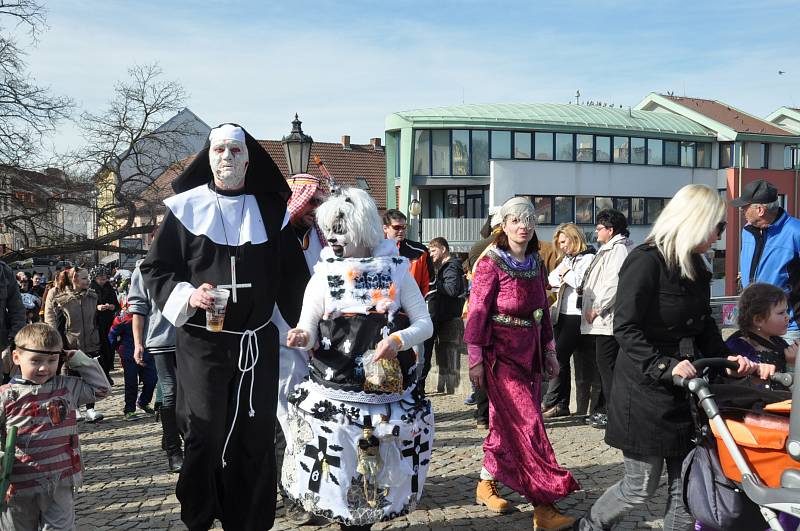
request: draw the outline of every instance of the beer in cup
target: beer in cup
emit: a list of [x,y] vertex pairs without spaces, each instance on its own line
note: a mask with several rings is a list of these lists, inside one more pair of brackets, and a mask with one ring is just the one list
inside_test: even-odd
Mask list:
[[229,290],[225,289],[212,288],[205,292],[214,299],[211,305],[210,309],[206,310],[206,330],[213,332],[221,332],[223,328],[225,313],[230,292]]

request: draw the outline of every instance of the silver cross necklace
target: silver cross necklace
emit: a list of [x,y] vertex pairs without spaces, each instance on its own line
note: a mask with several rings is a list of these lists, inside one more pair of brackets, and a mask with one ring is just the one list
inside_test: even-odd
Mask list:
[[247,198],[246,194],[243,197],[242,208],[240,216],[240,224],[237,236],[236,246],[231,253],[231,246],[228,240],[225,225],[224,218],[219,200],[219,195],[215,189],[215,194],[216,202],[222,226],[224,236],[229,255],[231,272],[231,284],[221,284],[216,287],[221,288],[230,288],[232,295],[232,302],[237,303],[237,290],[243,288],[252,288],[252,283],[237,283],[236,270],[236,264],[241,236],[242,225],[244,224],[244,215]]

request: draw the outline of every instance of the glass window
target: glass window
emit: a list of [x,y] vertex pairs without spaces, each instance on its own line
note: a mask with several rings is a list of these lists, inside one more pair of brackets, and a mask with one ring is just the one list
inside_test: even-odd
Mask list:
[[646,150],[645,143],[645,138],[640,138],[632,137],[630,140],[631,151],[630,152],[630,162],[633,164],[645,164],[646,159],[645,154]]
[[491,159],[507,159],[511,158],[511,131],[491,131]]
[[629,161],[630,150],[629,149],[629,137],[614,137],[613,161],[616,163],[628,163]]
[[790,145],[786,145],[784,148],[784,169],[793,169],[796,164],[796,155],[797,151],[794,146]]
[[556,160],[563,161],[574,161],[573,152],[573,135],[564,133],[556,133]]
[[534,208],[536,213],[536,220],[537,224],[552,224],[553,202],[553,197],[533,197]]
[[452,151],[452,175],[469,175],[469,130],[453,130],[451,147]]
[[760,143],[760,149],[761,163],[760,168],[769,168],[769,143]]
[[696,144],[696,167],[703,168],[711,168],[711,144],[709,143],[701,142]]
[[514,132],[514,159],[531,159],[531,133],[526,133]]
[[593,162],[593,157],[594,147],[593,142],[594,140],[592,135],[578,134],[576,137],[576,144],[577,148],[576,157],[576,161],[589,162]]
[[614,207],[613,201],[611,197],[595,197],[595,217],[600,210],[609,209],[615,208]]
[[720,168],[736,167],[739,163],[739,153],[740,147],[738,143],[732,142],[727,142],[725,143],[720,143]]
[[466,211],[464,215],[465,218],[484,218],[483,187],[471,187],[469,188],[465,188],[465,193]]
[[489,131],[481,130],[472,131],[472,144],[471,148],[472,164],[472,175],[479,175],[477,176],[489,175]]
[[430,175],[430,131],[426,130],[417,130],[415,133],[415,139],[414,143],[415,147],[414,154],[414,175],[418,175],[425,176]]
[[534,145],[535,149],[535,160],[553,160],[553,133],[536,132],[534,135],[535,143]]
[[663,142],[658,139],[647,139],[647,165],[663,165]]
[[680,142],[680,149],[681,151],[680,156],[681,162],[681,166],[686,167],[694,167],[695,163],[695,142]]
[[465,210],[465,189],[446,189],[446,210],[447,214],[446,217],[451,218],[463,218]]
[[664,141],[664,164],[670,166],[679,166],[679,143],[675,141]]
[[574,219],[573,214],[573,206],[574,204],[572,196],[554,196],[555,210],[555,215],[553,220],[553,224],[557,224],[569,222],[573,222]]
[[783,165],[784,169],[793,169],[793,150],[791,145],[785,145],[784,148]]
[[433,130],[431,134],[432,142],[432,175],[450,175],[450,130]]
[[606,136],[595,136],[595,162],[609,162],[611,155],[611,138]]
[[637,225],[641,225],[645,223],[645,203],[644,198],[631,198],[632,205],[631,220],[632,224]]
[[646,224],[653,224],[662,210],[664,205],[664,200],[660,198],[647,198],[646,202],[647,204],[647,215]]
[[626,218],[626,219],[630,219],[630,198],[614,198],[614,208],[622,213]]
[[579,224],[592,224],[594,219],[594,197],[575,197],[575,222]]

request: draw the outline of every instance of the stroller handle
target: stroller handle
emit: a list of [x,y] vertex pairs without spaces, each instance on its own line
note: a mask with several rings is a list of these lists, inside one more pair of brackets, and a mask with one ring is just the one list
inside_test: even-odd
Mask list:
[[773,382],[778,383],[782,385],[787,388],[791,388],[793,385],[793,381],[794,377],[792,373],[776,373],[771,376],[770,380]]
[[[738,369],[739,366],[737,362],[729,360],[725,358],[704,358],[693,361],[692,363],[699,375],[705,368],[721,368],[734,370]],[[681,387],[686,387],[688,382],[689,382],[693,379],[686,379],[677,375],[672,377],[674,385]]]

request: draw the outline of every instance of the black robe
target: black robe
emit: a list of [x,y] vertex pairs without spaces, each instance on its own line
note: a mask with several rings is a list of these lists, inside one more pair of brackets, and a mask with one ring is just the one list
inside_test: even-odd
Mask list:
[[[269,529],[274,519],[276,484],[274,444],[273,440],[278,376],[278,333],[272,323],[257,332],[259,356],[253,372],[243,375],[239,369],[241,334],[205,331],[205,312],[199,309],[176,333],[177,367],[177,416],[185,441],[185,459],[177,487],[183,521],[191,528],[209,528],[214,518],[220,518],[225,529]],[[215,285],[231,283],[230,255],[237,256],[237,283],[252,283],[252,288],[238,288],[236,303],[229,299],[223,330],[237,332],[257,329],[269,320],[276,303],[287,322],[294,326],[298,319],[308,272],[297,238],[286,220],[286,200],[278,194],[247,195],[250,209],[255,201],[266,232],[266,242],[245,242],[237,247],[238,227],[225,227],[230,245],[220,242],[217,221],[212,222],[217,241],[184,223],[203,225],[197,213],[209,220],[216,215],[214,208],[196,209],[190,204],[184,208],[186,220],[180,220],[172,210],[168,212],[140,269],[147,286],[165,317],[174,322],[176,317],[176,300],[185,300],[190,290],[206,282]],[[215,194],[208,184],[191,191]],[[221,460],[227,436],[228,440],[224,468]],[[251,416],[251,376],[255,380],[252,389],[252,404],[255,415]],[[235,426],[231,429],[237,402],[239,406]]]

